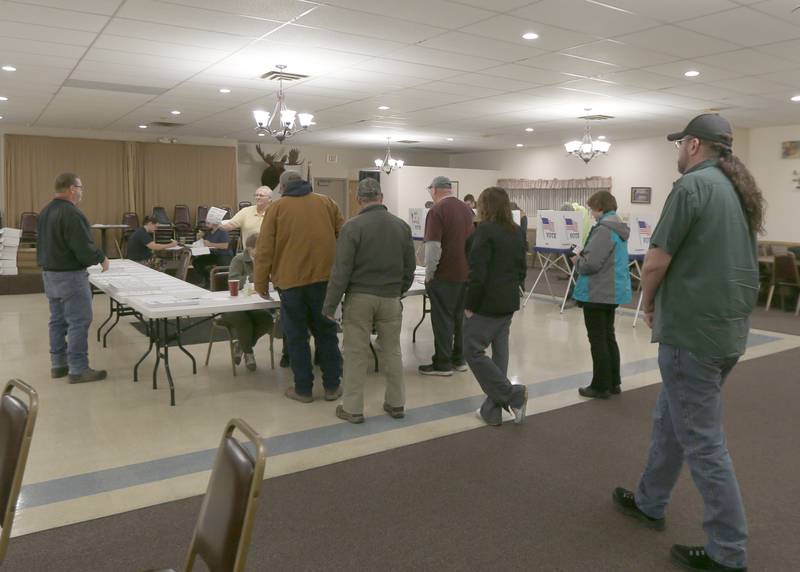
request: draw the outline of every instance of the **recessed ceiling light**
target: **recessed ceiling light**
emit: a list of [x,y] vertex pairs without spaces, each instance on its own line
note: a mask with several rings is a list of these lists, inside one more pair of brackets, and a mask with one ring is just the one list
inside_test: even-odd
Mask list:
[[525,128],[525,131],[528,132],[533,132],[534,130],[534,128],[530,127]]
[[231,92],[231,90],[227,88],[223,88],[219,89],[219,91],[220,93],[227,94]]
[[3,65],[1,69],[4,71],[11,72],[17,71],[17,68],[11,65]]
[[391,108],[388,106],[382,105],[377,108],[378,109],[383,111],[388,110]]
[[0,96],[0,101],[8,101],[8,97],[2,96]]
[[796,95],[792,97],[791,96],[791,101],[794,102],[800,102],[800,95]]
[[263,133],[258,133],[258,134],[259,137],[263,137],[267,134]]
[[527,32],[522,35],[522,38],[528,40],[533,40],[538,38],[540,36],[536,33],[532,32]]
[[683,74],[687,77],[696,77],[700,75],[700,72],[696,70],[690,70],[686,72]]
[[181,111],[177,110],[173,110],[169,113],[176,116],[181,114]]
[[0,115],[0,120],[4,119],[4,117]]
[[523,144],[519,143],[518,144],[517,142],[516,147],[520,148],[524,146]]
[[138,124],[138,128],[143,129],[147,129],[148,127],[148,126],[144,124],[140,124],[139,126]]
[[597,137],[599,138],[597,139],[601,140],[605,140],[607,136],[601,135]]
[[454,138],[450,137],[449,136],[446,140],[450,142],[454,141]]

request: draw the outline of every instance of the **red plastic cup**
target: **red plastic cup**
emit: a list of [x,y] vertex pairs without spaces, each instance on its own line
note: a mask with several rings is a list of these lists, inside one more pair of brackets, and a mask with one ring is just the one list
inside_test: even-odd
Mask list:
[[238,296],[239,290],[239,281],[237,280],[229,280],[228,283],[230,296],[234,297]]

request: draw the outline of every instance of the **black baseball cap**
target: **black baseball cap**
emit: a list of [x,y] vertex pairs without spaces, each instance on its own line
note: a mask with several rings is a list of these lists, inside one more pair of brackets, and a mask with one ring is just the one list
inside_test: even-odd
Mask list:
[[722,144],[730,148],[733,141],[732,128],[730,123],[720,115],[715,113],[708,113],[699,115],[692,119],[684,129],[680,132],[669,134],[666,140],[673,141],[680,140],[688,136],[711,142]]

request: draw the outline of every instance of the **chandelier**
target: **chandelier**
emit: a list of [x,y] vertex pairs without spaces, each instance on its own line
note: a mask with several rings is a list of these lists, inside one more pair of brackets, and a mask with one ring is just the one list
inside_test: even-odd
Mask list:
[[[254,110],[253,115],[257,125],[256,130],[259,135],[272,135],[277,141],[281,142],[301,131],[305,130],[312,124],[314,115],[307,113],[299,113],[286,107],[284,93],[282,87],[283,76],[279,71],[279,89],[276,103],[272,114],[263,110]],[[282,65],[276,66],[281,72],[288,66]]]
[[395,159],[391,157],[390,150],[390,138],[387,138],[387,144],[385,157],[382,159],[375,159],[374,162],[375,166],[380,169],[388,175],[395,169],[399,169],[403,167],[404,163],[403,159]]
[[[604,155],[608,153],[610,147],[610,143],[601,140],[596,141],[592,140],[590,133],[589,121],[587,117],[584,133],[582,140],[575,140],[565,143],[565,148],[568,154],[575,156],[579,158],[588,164],[593,158],[599,155]],[[592,109],[586,109],[587,112]]]

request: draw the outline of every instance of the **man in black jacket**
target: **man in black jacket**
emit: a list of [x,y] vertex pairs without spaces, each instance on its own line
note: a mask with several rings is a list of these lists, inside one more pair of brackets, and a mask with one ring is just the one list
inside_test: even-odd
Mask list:
[[104,379],[108,373],[104,370],[95,370],[89,367],[88,356],[88,332],[92,319],[92,296],[86,268],[100,263],[104,272],[109,268],[109,260],[94,243],[89,224],[85,216],[76,206],[82,198],[83,188],[80,178],[72,173],[62,173],[55,180],[55,197],[41,212],[38,218],[37,264],[42,267],[45,292],[50,304],[50,317],[49,328],[52,378],[59,378],[69,375],[69,383],[91,382]]

